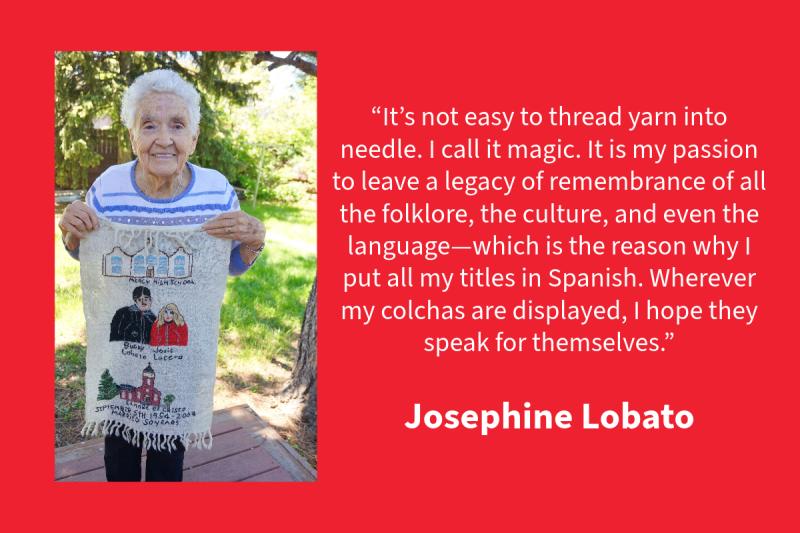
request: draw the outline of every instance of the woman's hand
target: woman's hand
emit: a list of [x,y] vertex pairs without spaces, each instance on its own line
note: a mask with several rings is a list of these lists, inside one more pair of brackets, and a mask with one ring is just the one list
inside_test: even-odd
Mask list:
[[265,229],[263,223],[258,219],[249,215],[242,211],[234,211],[221,214],[202,225],[202,229],[212,236],[225,239],[237,240],[252,248],[256,248],[263,244],[265,237]]
[[262,222],[242,211],[234,211],[219,215],[203,224],[202,228],[207,234],[220,238],[240,241],[242,245],[238,248],[242,261],[251,266],[255,261],[263,247],[265,236],[265,229]]
[[84,202],[80,200],[76,200],[67,206],[60,220],[58,225],[62,232],[62,237],[68,249],[73,250],[79,245],[79,241],[91,232],[99,227],[99,220],[94,210]]

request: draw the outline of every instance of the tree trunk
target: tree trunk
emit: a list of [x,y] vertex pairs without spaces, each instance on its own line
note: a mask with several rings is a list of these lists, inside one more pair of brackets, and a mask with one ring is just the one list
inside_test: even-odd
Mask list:
[[317,402],[317,297],[316,291],[317,282],[315,277],[307,303],[298,346],[298,354],[290,381],[283,391],[284,398],[303,398],[303,405],[299,420],[300,424],[298,438],[307,444],[311,448],[311,452],[316,458]]
[[[301,426],[298,437],[312,446],[311,452],[316,462],[317,397],[317,278],[315,277],[307,303],[298,346],[298,356],[289,382],[282,393],[285,398],[297,398],[302,397],[304,401],[300,419]],[[298,57],[296,52],[292,52],[285,58],[279,58],[268,52],[258,52],[255,57],[254,64],[264,61],[270,61],[269,71],[283,65],[290,65],[309,75],[317,77],[317,68],[316,64]]]
[[307,303],[298,346],[298,356],[289,383],[283,392],[294,397],[305,396],[309,398],[316,395],[317,351],[317,296],[316,292],[317,281],[315,277]]

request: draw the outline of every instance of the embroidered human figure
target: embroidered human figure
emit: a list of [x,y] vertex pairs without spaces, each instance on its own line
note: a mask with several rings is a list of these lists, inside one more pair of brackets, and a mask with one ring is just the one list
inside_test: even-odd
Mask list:
[[186,346],[188,339],[188,328],[183,317],[175,303],[171,303],[162,307],[159,313],[158,318],[152,325],[150,336],[150,345],[155,346]]
[[133,291],[134,304],[117,310],[112,320],[109,341],[128,341],[146,344],[150,342],[151,327],[157,318],[150,309],[152,302],[150,290],[143,286],[137,286]]

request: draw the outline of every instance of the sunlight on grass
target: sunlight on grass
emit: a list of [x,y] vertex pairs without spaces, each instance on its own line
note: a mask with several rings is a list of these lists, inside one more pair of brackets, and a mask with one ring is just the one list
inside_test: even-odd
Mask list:
[[58,217],[56,217],[55,254],[55,318],[56,322],[55,341],[56,347],[75,342],[84,342],[85,332],[85,326],[80,285],[80,274],[79,263],[70,257],[63,246],[57,224]]
[[[220,359],[236,356],[246,359],[253,358],[269,361],[278,358],[285,362],[291,362],[293,355],[293,345],[299,333],[310,287],[315,273],[316,263],[314,255],[300,255],[297,251],[280,243],[270,242],[256,265],[244,277],[230,278],[221,314]],[[307,240],[302,243],[313,246]]]

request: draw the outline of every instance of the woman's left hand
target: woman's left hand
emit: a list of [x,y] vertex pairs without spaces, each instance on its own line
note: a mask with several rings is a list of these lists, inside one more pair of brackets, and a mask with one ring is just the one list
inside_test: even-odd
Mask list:
[[212,236],[225,239],[237,240],[253,248],[260,246],[264,242],[265,236],[265,229],[263,223],[258,219],[242,211],[234,211],[221,214],[203,224],[201,228]]

